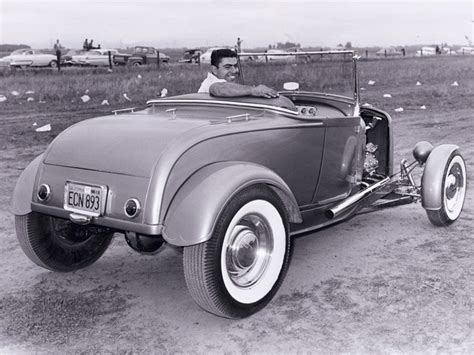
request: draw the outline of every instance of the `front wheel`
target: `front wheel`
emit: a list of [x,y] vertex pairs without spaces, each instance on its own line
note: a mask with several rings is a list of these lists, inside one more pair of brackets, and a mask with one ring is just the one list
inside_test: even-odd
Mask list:
[[290,262],[291,246],[287,216],[282,202],[267,186],[257,186],[246,189],[238,194],[226,205],[217,222],[211,239],[203,243],[185,248],[183,258],[186,283],[193,298],[203,309],[216,315],[228,318],[244,318],[262,309],[273,297],[282,283]]
[[442,182],[441,191],[441,208],[438,210],[426,210],[427,215],[431,223],[437,226],[445,226],[450,224],[457,220],[461,213],[464,203],[467,183],[466,166],[463,158],[459,152],[454,151],[445,166]]
[[113,236],[113,232],[99,227],[91,226],[80,226],[68,220],[58,218],[44,215],[36,212],[32,212],[26,215],[15,216],[16,232],[20,245],[26,255],[35,263],[40,266],[53,271],[73,271],[90,265],[100,258],[110,244]]
[[59,66],[58,65],[57,61],[54,61],[54,60],[50,62],[49,66],[54,69],[55,69]]

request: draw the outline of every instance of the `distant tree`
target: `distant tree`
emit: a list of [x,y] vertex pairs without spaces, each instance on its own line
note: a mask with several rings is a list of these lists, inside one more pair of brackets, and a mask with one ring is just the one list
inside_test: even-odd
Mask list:
[[30,46],[23,44],[0,44],[0,52],[11,52],[18,49],[27,48],[31,48]]
[[345,49],[352,49],[352,45],[350,41],[348,41],[345,46]]

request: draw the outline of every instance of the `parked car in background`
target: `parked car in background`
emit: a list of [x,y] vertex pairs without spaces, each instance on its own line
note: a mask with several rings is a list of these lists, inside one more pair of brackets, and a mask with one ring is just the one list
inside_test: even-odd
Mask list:
[[153,47],[140,46],[136,46],[132,54],[119,53],[113,56],[113,61],[115,65],[128,65],[137,67],[138,66],[150,64],[157,64],[158,54],[160,63],[169,63],[171,58],[167,55],[159,51]]
[[80,52],[76,55],[72,55],[71,63],[74,65],[89,66],[109,66],[109,51],[113,59],[113,55],[118,54],[118,50],[114,49],[95,49],[92,50]]
[[[327,227],[350,218],[359,212],[420,201],[432,225],[447,226],[455,222],[461,214],[466,194],[467,182],[466,166],[458,146],[451,144],[432,145],[425,141],[416,143],[410,163],[405,158],[398,164],[394,163],[393,121],[387,112],[367,104],[361,105],[357,63],[358,58],[352,50],[336,53],[325,52],[326,61],[310,61],[312,71],[301,71],[301,67],[293,63],[274,65],[244,61],[241,78],[245,84],[263,83],[281,90],[277,98],[238,97],[226,98],[196,93],[150,100],[144,110],[100,117],[80,122],[61,132],[43,153],[34,159],[21,174],[14,189],[11,210],[15,216],[16,232],[19,244],[31,261],[44,268],[58,272],[73,271],[89,266],[102,256],[114,236],[122,235],[130,247],[139,253],[154,254],[166,245],[183,250],[184,279],[194,300],[206,311],[227,318],[245,318],[265,307],[276,294],[289,268],[294,236]],[[370,223],[378,223],[391,216],[389,209],[385,214],[377,213]],[[319,59],[323,52],[293,53],[304,58],[310,54]],[[418,219],[399,220],[401,235],[405,223],[419,223]]]
[[432,47],[426,46],[416,51],[415,56],[435,56],[436,54],[436,47]]
[[456,51],[457,54],[466,55],[474,55],[474,47],[468,46],[470,47],[463,46],[465,47],[462,47]]
[[202,54],[202,50],[198,49],[188,49],[190,50],[186,50],[183,55],[178,61],[180,63],[196,63],[199,61],[200,57]]
[[404,55],[402,51],[397,49],[394,47],[389,47],[387,48],[383,48],[376,52],[376,56],[385,56],[389,57],[400,56]]
[[66,54],[62,55],[61,60],[61,65],[69,66],[74,65],[73,60],[73,56],[81,56],[86,54],[87,52],[86,50],[82,49],[70,49]]
[[56,56],[51,54],[47,54],[42,51],[33,49],[25,48],[27,49],[20,49],[16,50],[9,55],[0,59],[1,60],[10,64],[11,67],[23,68],[32,67],[48,67],[57,68],[57,60]]

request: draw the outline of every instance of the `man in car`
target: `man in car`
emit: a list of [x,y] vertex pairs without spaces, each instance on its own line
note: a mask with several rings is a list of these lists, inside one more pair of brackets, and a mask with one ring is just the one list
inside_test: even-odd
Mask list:
[[279,96],[275,90],[264,85],[253,86],[243,85],[234,82],[239,75],[239,71],[237,63],[237,54],[235,51],[228,49],[219,49],[212,52],[211,57],[211,70],[208,74],[207,78],[201,83],[198,93],[208,93],[213,96],[224,97],[229,97],[250,96],[268,98],[275,98]]

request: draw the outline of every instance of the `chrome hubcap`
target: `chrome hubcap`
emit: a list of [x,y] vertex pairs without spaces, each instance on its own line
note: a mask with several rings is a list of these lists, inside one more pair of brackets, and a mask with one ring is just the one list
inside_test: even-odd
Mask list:
[[256,283],[264,273],[272,256],[273,246],[273,236],[266,220],[261,216],[254,214],[250,214],[245,216],[236,224],[231,233],[226,251],[226,263],[228,275],[234,284],[240,287],[248,287]]
[[445,188],[445,195],[446,207],[449,211],[453,211],[458,208],[458,204],[463,202],[463,195],[462,191],[464,187],[464,179],[461,167],[457,164],[452,166],[446,179]]

